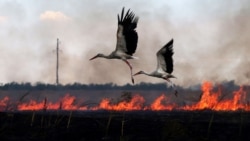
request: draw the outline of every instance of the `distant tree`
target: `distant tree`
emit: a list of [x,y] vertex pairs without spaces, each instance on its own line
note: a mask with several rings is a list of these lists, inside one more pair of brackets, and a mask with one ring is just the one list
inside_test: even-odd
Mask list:
[[[42,82],[36,82],[33,86],[31,83],[27,82],[18,83],[16,82],[12,82],[0,85],[0,90],[121,90],[125,91],[134,90],[159,90],[169,91],[173,90],[169,88],[168,84],[164,83],[157,83],[155,84],[143,82],[133,85],[129,83],[126,84],[122,86],[119,86],[113,83],[99,84],[82,84],[78,82],[77,82],[70,84],[63,85],[59,84],[60,85],[50,84],[46,84]],[[226,90],[231,91],[236,90],[234,89],[239,89],[240,86],[236,85],[234,80],[230,81],[226,81],[216,85],[213,88],[213,90],[217,90],[221,88],[226,88]],[[191,91],[195,91],[200,90],[201,86],[201,84],[197,84],[189,87],[184,90],[188,89]],[[185,89],[183,88],[177,85],[176,88],[177,88],[179,92],[180,92]],[[250,87],[249,85],[244,85],[245,88]]]

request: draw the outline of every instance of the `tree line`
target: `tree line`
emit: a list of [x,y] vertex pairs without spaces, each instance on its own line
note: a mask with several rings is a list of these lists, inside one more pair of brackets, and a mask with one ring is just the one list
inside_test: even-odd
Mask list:
[[133,85],[131,84],[127,84],[120,86],[112,83],[100,84],[83,84],[75,82],[76,83],[62,85],[62,84],[57,85],[55,84],[51,84],[39,82],[32,84],[28,82],[24,82],[20,83],[16,82],[12,82],[4,84],[3,83],[0,87],[0,90],[70,90],[114,90],[139,90],[137,89],[146,90],[162,90],[166,89],[166,84],[164,83],[159,83],[155,84],[142,82],[142,83],[137,84]]
[[[63,84],[65,85],[59,84],[60,85],[45,83],[41,82],[37,82],[33,84],[29,82],[24,82],[20,83],[16,82],[9,82],[11,83],[1,84],[0,86],[0,90],[165,90],[169,90],[170,86],[166,83],[150,83],[142,82],[134,85],[130,84],[129,83],[121,86],[117,85],[113,83],[99,84],[84,84],[76,82],[75,83],[67,84]],[[236,83],[232,80],[233,81],[226,81],[219,84],[214,84],[214,89],[222,88],[222,87],[227,89],[228,90],[234,90],[239,88],[239,86],[235,84]],[[189,89],[190,90],[201,90],[201,85],[203,84],[196,84],[198,85],[194,85],[187,88],[183,88],[183,87],[177,85],[176,88],[180,91]],[[245,88],[248,89],[250,88],[250,85],[244,85]]]

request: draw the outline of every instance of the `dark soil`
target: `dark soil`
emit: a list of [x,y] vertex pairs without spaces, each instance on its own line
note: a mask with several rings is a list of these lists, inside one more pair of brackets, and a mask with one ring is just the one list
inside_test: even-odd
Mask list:
[[194,111],[190,112],[184,111],[160,111],[156,112],[150,111],[116,112],[107,111],[28,111],[24,112],[0,112],[0,140],[3,141],[99,141],[103,140],[110,141],[186,141],[237,141],[241,140],[250,141],[250,113],[243,112],[239,111],[235,112]]

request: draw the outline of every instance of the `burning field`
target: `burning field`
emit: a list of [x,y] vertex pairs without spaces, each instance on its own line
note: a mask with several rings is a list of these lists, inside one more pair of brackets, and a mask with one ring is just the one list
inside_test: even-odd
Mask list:
[[249,90],[249,86],[240,86],[235,89],[218,85],[214,86],[211,82],[205,81],[199,89],[190,90],[180,89],[176,97],[170,90],[167,93],[161,92],[149,94],[134,90],[123,92],[120,96],[109,94],[111,95],[101,94],[99,90],[98,95],[89,93],[89,97],[95,97],[90,99],[84,95],[78,94],[74,91],[63,93],[64,91],[56,96],[48,93],[44,91],[38,96],[35,91],[27,91],[18,97],[12,96],[19,92],[16,91],[9,95],[2,91],[0,102],[0,139],[9,140],[91,140],[186,140],[249,140],[248,129],[250,125],[249,119],[250,115]]
[[[22,101],[28,93],[23,95],[18,101],[12,101],[10,97],[6,96],[0,99],[0,111],[22,111],[45,110],[66,110],[89,111],[103,110],[118,111],[143,111],[147,110],[154,111],[168,110],[166,111],[179,110],[191,111],[200,110],[227,111],[238,111],[236,110],[250,111],[250,106],[249,99],[247,96],[247,91],[248,87],[241,86],[239,89],[234,91],[230,94],[226,93],[222,93],[222,90],[220,89],[213,91],[213,86],[211,82],[203,82],[201,89],[201,94],[197,97],[199,97],[197,102],[193,102],[189,104],[182,104],[174,103],[172,95],[168,96],[163,93],[157,97],[150,103],[148,104],[143,96],[139,94],[132,94],[128,92],[123,93],[119,99],[115,100],[112,98],[102,98],[99,103],[94,104],[90,104],[86,103],[82,100],[78,103],[75,95],[66,94],[58,99],[57,101],[53,102],[46,96],[40,100],[31,99],[27,101]],[[178,99],[178,96],[175,98]]]

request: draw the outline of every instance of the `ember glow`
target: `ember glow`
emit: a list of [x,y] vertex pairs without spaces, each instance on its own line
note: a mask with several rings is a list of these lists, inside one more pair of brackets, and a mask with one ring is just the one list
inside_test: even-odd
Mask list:
[[116,101],[110,98],[103,98],[99,103],[94,106],[92,106],[85,104],[80,104],[75,101],[77,101],[76,97],[69,94],[67,94],[63,97],[58,100],[59,101],[53,102],[49,101],[46,97],[40,101],[32,100],[32,99],[27,102],[21,102],[23,101],[15,102],[11,101],[11,99],[7,96],[1,99],[0,100],[0,111],[11,111],[18,110],[16,111],[33,110],[75,110],[84,111],[99,110],[122,111],[141,111],[145,110],[160,111],[164,110],[168,111],[175,110],[184,110],[189,111],[200,110],[204,110],[209,109],[207,110],[222,111],[234,111],[239,110],[250,111],[250,106],[249,102],[246,97],[247,97],[247,93],[242,86],[237,90],[232,93],[230,98],[225,98],[220,89],[215,91],[213,90],[213,86],[211,82],[203,82],[201,89],[202,93],[198,102],[192,104],[184,105],[179,105],[172,102],[170,98],[166,94],[162,94],[158,97],[150,104],[145,104],[147,103],[144,97],[138,94],[133,95],[129,98]]

